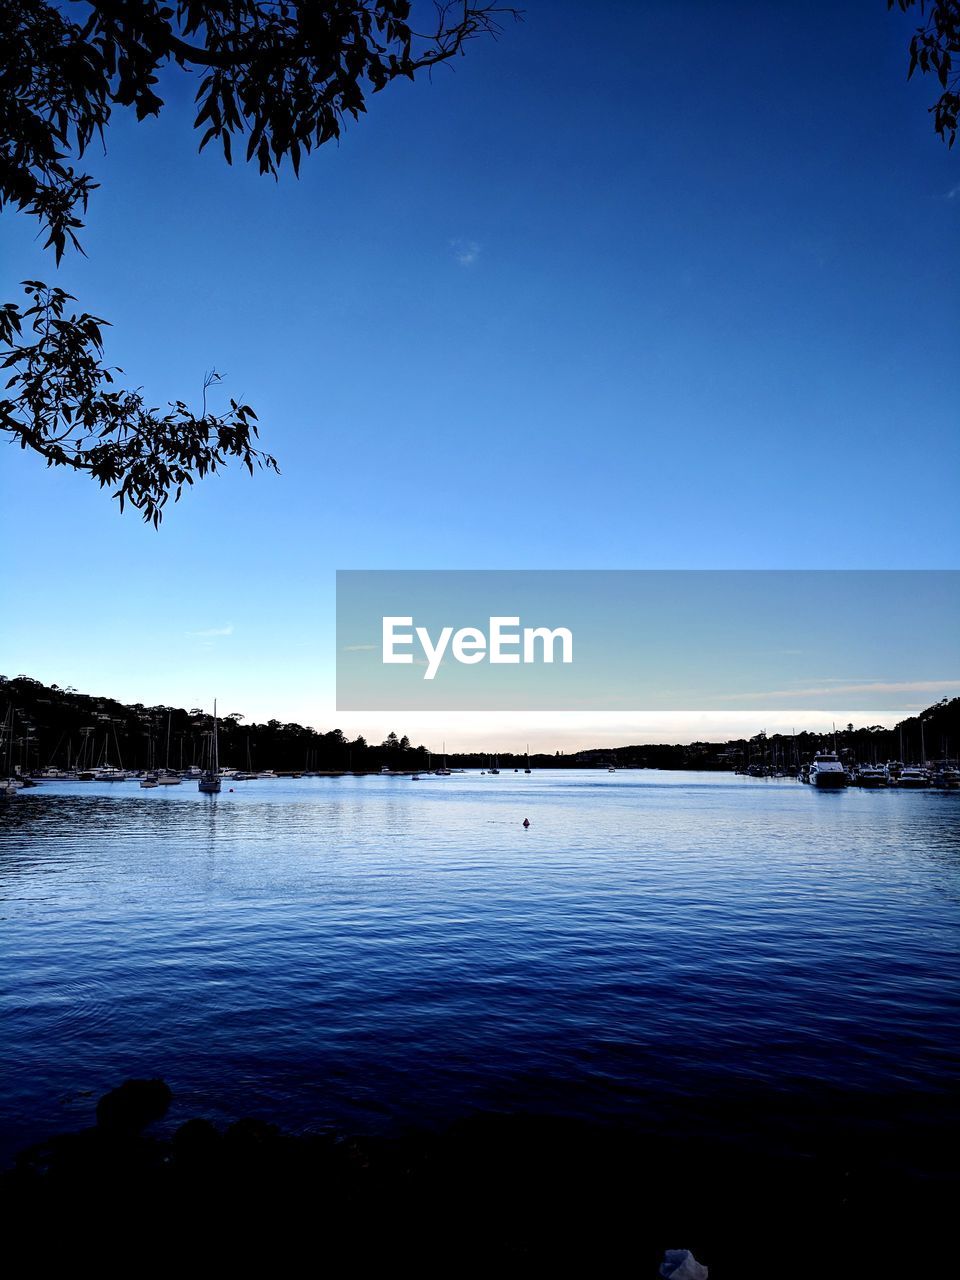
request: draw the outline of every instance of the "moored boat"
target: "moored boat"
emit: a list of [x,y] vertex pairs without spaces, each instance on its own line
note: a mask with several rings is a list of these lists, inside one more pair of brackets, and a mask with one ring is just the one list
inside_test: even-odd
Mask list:
[[819,752],[815,756],[810,768],[809,774],[811,783],[821,789],[839,789],[849,785],[849,777],[841,761],[835,752]]
[[208,744],[208,766],[203,772],[198,782],[198,789],[201,793],[212,794],[219,793],[221,789],[221,778],[219,769],[218,748],[218,737],[217,704],[215,699],[214,704],[213,725]]
[[858,768],[854,776],[853,780],[856,785],[866,788],[878,788],[887,786],[887,777],[883,768],[873,765],[863,765]]

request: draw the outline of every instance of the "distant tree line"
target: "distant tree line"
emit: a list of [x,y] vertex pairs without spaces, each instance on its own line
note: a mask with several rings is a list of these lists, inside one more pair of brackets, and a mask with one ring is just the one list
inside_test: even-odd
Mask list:
[[[51,766],[74,767],[84,746],[93,755],[92,764],[107,763],[129,769],[168,768],[179,770],[202,762],[204,742],[212,727],[212,716],[206,709],[124,704],[110,698],[87,695],[68,687],[50,686],[21,674],[12,680],[0,675],[0,707],[13,706],[15,712],[13,762],[26,771]],[[221,764],[239,769],[287,771],[365,771],[382,768],[426,768],[429,754],[424,746],[413,747],[407,738],[391,734],[380,744],[370,744],[362,737],[350,740],[339,730],[320,732],[313,728],[272,719],[264,723],[245,723],[246,717],[236,710],[219,717],[218,738]]]
[[[349,740],[340,729],[326,731],[277,720],[247,724],[241,712],[229,712],[219,719],[220,761],[225,766],[249,770],[369,772],[385,768],[413,771],[439,767],[444,762],[452,768],[490,768],[496,764],[503,772],[531,768],[615,767],[721,771],[758,765],[791,770],[824,747],[835,748],[848,758],[865,763],[893,759],[920,762],[922,742],[926,759],[955,758],[960,750],[960,698],[944,699],[891,729],[876,725],[858,728],[850,724],[834,733],[758,734],[749,739],[683,744],[647,744],[587,750],[569,754],[534,754],[477,752],[441,754],[392,731],[380,744],[368,743],[362,736]],[[91,764],[106,763],[130,769],[161,768],[182,769],[202,762],[204,742],[213,720],[206,710],[124,703],[20,676],[0,679],[0,718],[11,705],[14,710],[12,763],[25,771],[75,765],[83,748],[92,756]]]

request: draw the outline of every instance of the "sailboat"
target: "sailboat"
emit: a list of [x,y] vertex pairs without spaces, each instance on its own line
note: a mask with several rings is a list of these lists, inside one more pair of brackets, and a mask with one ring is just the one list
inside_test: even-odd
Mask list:
[[246,744],[246,766],[244,771],[237,771],[234,776],[234,781],[245,780],[255,780],[259,776],[253,771],[250,744],[249,733],[248,732]]
[[166,744],[165,767],[157,774],[157,780],[160,785],[179,785],[181,782],[181,776],[170,769],[170,743],[171,713],[168,709],[168,714],[166,734]]
[[221,791],[221,780],[219,772],[217,704],[215,699],[214,703],[213,728],[210,738],[208,753],[208,766],[203,772],[198,783],[198,790],[203,793],[215,794]]
[[139,782],[139,786],[144,789],[149,789],[157,787],[158,783],[158,775],[154,766],[154,751],[152,734],[147,734],[147,769],[141,775]]
[[529,744],[527,744],[525,755],[525,765],[524,774],[531,774],[531,769],[529,765]]
[[445,744],[445,740],[443,743],[443,765],[435,771],[435,776],[450,776],[451,772],[446,763]]
[[5,757],[0,766],[5,770],[5,776],[0,777],[0,795],[12,795],[23,786],[22,780],[13,773],[13,760],[14,710],[12,704],[8,704],[8,708],[3,724],[0,728],[0,754]]
[[490,774],[499,775],[500,771],[499,766],[499,759],[497,754],[494,758],[494,763],[493,767],[489,769]]

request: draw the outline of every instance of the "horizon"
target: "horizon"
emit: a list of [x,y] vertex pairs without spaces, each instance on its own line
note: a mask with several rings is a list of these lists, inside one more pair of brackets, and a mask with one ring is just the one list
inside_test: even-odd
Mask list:
[[[521,730],[529,730],[530,717],[518,712],[511,715],[516,720],[524,719],[515,732],[500,727],[469,741],[459,739],[447,724],[436,725],[440,740],[409,731],[424,721],[405,722],[399,713],[392,720],[370,721],[367,730],[346,728],[343,722],[326,724],[276,715],[260,717],[242,716],[248,725],[276,720],[327,733],[339,728],[350,741],[362,737],[371,745],[382,743],[391,732],[408,737],[412,747],[423,746],[435,755],[505,754],[522,756],[529,747],[530,755],[574,755],[585,751],[624,749],[635,746],[689,746],[699,742],[719,744],[750,739],[763,732],[768,738],[806,733],[822,737],[845,730],[850,723],[856,731],[879,727],[888,731],[922,711],[932,710],[949,696],[945,693],[943,698],[918,705],[909,715],[883,716],[857,721],[862,712],[853,712],[845,718],[834,711],[794,710],[789,726],[767,716],[763,724],[751,729],[757,718],[749,712],[737,713],[739,718],[730,719],[731,713],[649,713],[649,728],[631,736],[628,728],[644,719],[630,713],[620,713],[619,728],[608,724],[577,745],[562,746],[531,729],[527,738]],[[186,699],[182,704],[161,700],[156,702],[75,688],[71,690],[81,696],[115,701],[122,705],[170,708],[186,712],[189,707],[201,707],[205,714],[212,714],[212,705]],[[687,715],[689,724],[705,730],[680,739],[658,735],[655,725],[676,724],[678,715]],[[28,678],[48,687],[56,684],[63,693],[73,686],[39,679],[26,673],[13,677],[0,675],[5,680]],[[539,717],[567,726],[572,713],[539,713]],[[456,722],[456,713],[431,713],[430,720]],[[220,710],[221,720],[232,713]],[[502,724],[503,713],[489,713],[498,716]]]

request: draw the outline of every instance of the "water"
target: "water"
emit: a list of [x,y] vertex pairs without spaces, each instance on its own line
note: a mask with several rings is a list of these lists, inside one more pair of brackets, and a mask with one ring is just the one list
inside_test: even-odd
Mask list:
[[960,793],[866,791],[821,793],[793,782],[705,774],[544,771],[530,775],[240,781],[214,798],[198,795],[195,784],[145,791],[132,784],[43,784],[0,805],[0,881],[3,923],[0,1065],[0,1155],[47,1134],[91,1123],[96,1096],[128,1076],[164,1076],[176,1094],[170,1125],[199,1113],[223,1121],[252,1113],[297,1131],[393,1132],[407,1126],[442,1126],[475,1110],[538,1111],[651,1127],[718,1124],[730,1100],[806,1100],[840,1114],[876,1102],[870,1123],[910,1102],[911,1124],[935,1127],[960,1061]]

